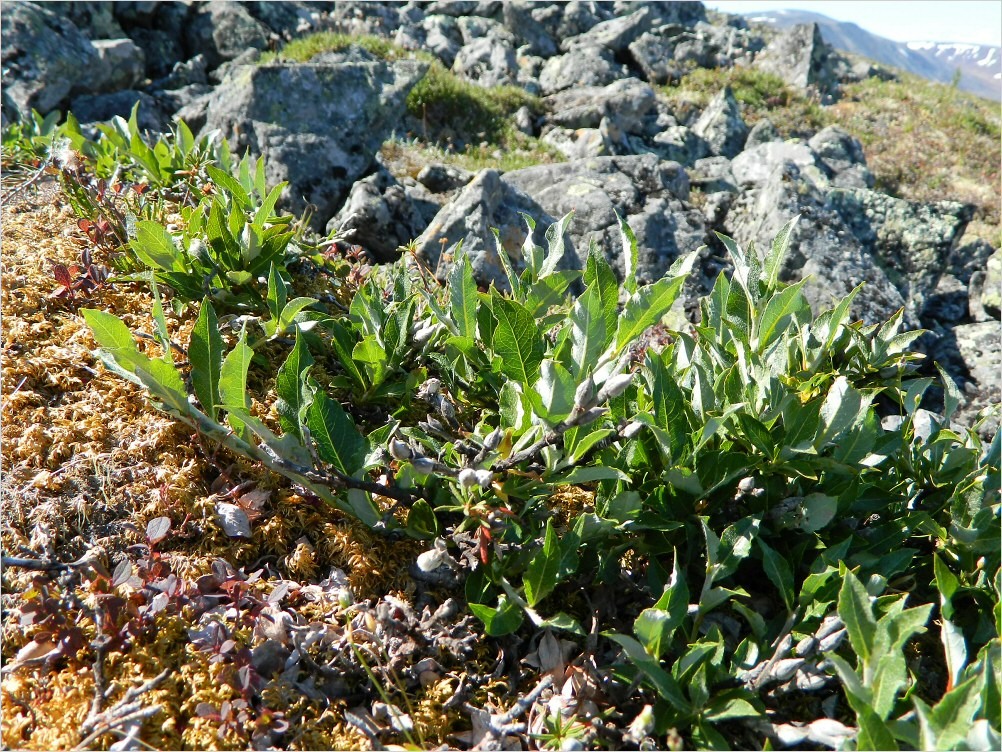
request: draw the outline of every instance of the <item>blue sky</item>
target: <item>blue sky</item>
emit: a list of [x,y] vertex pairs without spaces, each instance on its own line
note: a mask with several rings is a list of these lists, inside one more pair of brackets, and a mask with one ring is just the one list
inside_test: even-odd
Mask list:
[[729,13],[744,13],[767,10],[794,9],[814,11],[838,20],[852,22],[872,33],[900,42],[917,41],[951,42],[973,44],[1002,45],[1002,0],[788,0],[776,2],[769,0],[703,0],[707,7]]

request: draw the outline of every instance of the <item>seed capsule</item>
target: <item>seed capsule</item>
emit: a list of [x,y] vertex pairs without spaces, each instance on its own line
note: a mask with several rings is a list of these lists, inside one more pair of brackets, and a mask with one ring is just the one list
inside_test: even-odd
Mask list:
[[399,439],[394,438],[390,440],[388,448],[391,456],[398,461],[405,461],[411,459],[413,452],[407,444]]

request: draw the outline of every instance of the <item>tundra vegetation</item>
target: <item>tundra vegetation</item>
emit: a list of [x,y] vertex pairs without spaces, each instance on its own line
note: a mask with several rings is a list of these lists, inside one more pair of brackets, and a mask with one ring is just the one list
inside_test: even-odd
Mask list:
[[[5,615],[5,716],[24,726],[23,701],[42,680],[22,675],[39,669],[57,676],[84,746],[106,746],[129,732],[160,746],[295,747],[522,743],[533,748],[761,748],[768,745],[854,749],[997,749],[1002,685],[999,524],[1000,443],[950,421],[962,397],[950,376],[920,376],[901,313],[866,327],[849,316],[852,296],[815,315],[796,285],[778,279],[791,226],[766,249],[743,248],[721,236],[731,265],[699,303],[698,323],[672,328],[662,323],[681,291],[694,258],[681,257],[662,279],[638,285],[635,234],[620,221],[626,272],[621,279],[594,245],[580,271],[561,267],[568,215],[547,229],[541,246],[527,216],[527,239],[516,259],[496,245],[507,276],[504,289],[479,287],[463,247],[454,247],[445,285],[413,255],[373,268],[275,210],[282,185],[267,186],[263,161],[232,155],[222,139],[196,138],[184,124],[154,141],[142,135],[134,111],[86,136],[73,118],[37,117],[4,133],[4,164],[35,159],[56,175],[91,248],[81,265],[52,267],[59,316],[83,317],[106,371],[133,385],[221,470],[213,499],[138,523],[135,546],[113,552],[110,562],[5,559],[8,565],[37,569]],[[256,559],[274,543],[269,517],[304,512],[319,520],[340,520],[402,564],[427,606],[422,613],[403,596],[374,596],[337,572],[317,586],[295,582],[300,544],[284,539],[288,577],[266,580]],[[117,289],[149,294],[149,333],[112,305]],[[434,113],[442,86],[433,77],[411,104]],[[762,78],[734,88],[752,104],[773,82]],[[937,388],[944,395],[940,412],[927,410],[926,394]],[[484,107],[511,108],[524,102],[501,94]],[[256,473],[258,491],[238,486],[239,472]],[[20,746],[10,720],[4,743]]]
[[[10,387],[4,364],[5,461],[24,460],[27,487],[62,493],[64,529],[51,529],[24,500],[4,501],[3,742],[9,748],[108,748],[123,738],[161,748],[426,749],[437,747],[551,749],[998,749],[1002,744],[1002,558],[1000,554],[1000,437],[986,438],[997,404],[966,424],[955,419],[965,398],[952,377],[919,354],[904,311],[869,325],[851,315],[858,288],[828,310],[812,310],[802,282],[782,281],[796,219],[762,250],[717,235],[723,268],[688,319],[677,310],[696,255],[682,255],[661,278],[643,282],[634,230],[618,216],[618,248],[579,248],[580,270],[567,268],[569,214],[539,233],[531,216],[517,254],[492,237],[504,282],[484,286],[462,244],[444,250],[435,271],[407,246],[395,263],[375,267],[335,229],[323,237],[280,209],[285,183],[270,184],[265,160],[234,152],[217,133],[197,135],[180,120],[169,133],[146,133],[132,115],[84,127],[71,115],[33,113],[3,129],[4,189],[56,184],[67,212],[52,211],[33,235],[40,251],[4,279],[5,359],[24,357],[27,376]],[[840,123],[860,135],[882,190],[915,201],[962,198],[978,207],[971,233],[998,245],[997,165],[982,156],[999,141],[998,119],[957,91],[909,79],[847,83],[842,101],[827,107],[768,72],[736,66],[688,71],[656,90],[681,117],[728,87],[749,125],[768,115],[784,138]],[[564,158],[555,148],[515,127],[516,111],[542,112],[541,100],[514,86],[481,86],[382,37],[324,33],[294,41],[259,62],[304,61],[329,53],[424,59],[429,69],[407,95],[406,110],[422,130],[384,143],[384,160],[413,173],[431,159],[466,167],[512,168]],[[48,257],[55,227],[80,250],[74,258]],[[940,164],[922,160],[946,130],[955,136]],[[4,241],[23,227],[5,200]],[[19,391],[27,380],[46,384],[46,400]]]

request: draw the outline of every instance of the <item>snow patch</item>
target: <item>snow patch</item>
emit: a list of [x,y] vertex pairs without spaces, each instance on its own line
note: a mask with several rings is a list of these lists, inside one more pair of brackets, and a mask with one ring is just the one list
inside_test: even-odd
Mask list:
[[997,48],[989,48],[986,56],[982,59],[977,62],[977,65],[981,67],[986,67],[992,65],[995,61],[998,52]]

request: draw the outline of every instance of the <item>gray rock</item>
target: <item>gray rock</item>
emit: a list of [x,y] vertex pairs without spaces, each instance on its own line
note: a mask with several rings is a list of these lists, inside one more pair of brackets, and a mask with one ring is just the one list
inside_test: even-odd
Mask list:
[[509,43],[494,35],[474,39],[459,50],[452,67],[453,71],[485,87],[515,84],[517,77],[518,68],[515,58],[514,51]]
[[581,2],[574,0],[567,3],[559,3],[539,4],[530,11],[533,19],[540,23],[549,35],[557,41],[581,35],[589,30],[598,23],[611,17],[609,9],[603,4],[595,2]]
[[952,326],[962,322],[968,316],[969,306],[968,286],[963,283],[951,274],[943,274],[938,282],[934,291],[927,297],[922,313],[923,323],[930,320],[944,326]]
[[627,68],[614,60],[609,52],[599,47],[588,47],[575,50],[566,54],[550,58],[545,64],[539,76],[540,90],[545,94],[551,94],[574,87],[589,86],[605,86],[627,76]]
[[529,136],[536,136],[536,130],[534,120],[531,112],[528,106],[523,105],[517,109],[513,116],[513,125],[522,133]]
[[[430,218],[412,199],[405,187],[385,169],[380,169],[376,173],[357,182],[353,185],[346,203],[335,217],[331,219],[326,228],[328,233],[336,229],[352,231],[348,238],[351,243],[361,245],[379,262],[393,261],[399,256],[398,249],[420,235],[426,227]],[[432,217],[440,205],[433,204]]]
[[381,62],[306,65],[284,64],[243,66],[234,69],[206,102],[207,116],[203,131],[219,129],[236,154],[248,149],[257,156],[267,152],[267,178],[270,185],[289,180],[282,205],[300,215],[309,203],[316,207],[314,224],[321,229],[343,202],[352,184],[371,167],[376,151],[404,116],[406,95],[427,69],[426,64],[415,61]]
[[189,60],[176,63],[169,75],[155,81],[151,85],[151,90],[166,90],[179,89],[194,84],[207,84],[207,62],[203,54],[198,54]]
[[442,164],[429,164],[422,168],[416,177],[417,181],[434,193],[444,193],[454,191],[467,185],[474,178],[474,173],[454,166]]
[[732,172],[730,160],[722,156],[715,156],[696,160],[692,169],[688,171],[691,186],[708,194],[722,192],[738,193],[737,183]]
[[651,140],[651,148],[661,159],[678,162],[686,166],[690,166],[710,153],[709,145],[689,128],[679,125],[670,125],[654,136]]
[[838,82],[833,68],[836,60],[831,49],[823,40],[818,24],[799,24],[782,31],[755,59],[754,66],[760,70],[777,75],[787,83],[802,90],[812,87],[828,100],[837,94]]
[[131,88],[143,83],[145,78],[145,55],[142,49],[129,38],[96,40],[92,43],[97,52],[97,61],[92,72],[91,85],[95,92],[107,92]]
[[658,24],[658,15],[651,7],[641,7],[633,12],[598,23],[586,32],[577,36],[565,39],[560,44],[560,49],[567,52],[577,49],[596,47],[606,48],[614,53],[623,53],[629,45]]
[[598,127],[603,117],[612,116],[624,131],[631,133],[639,132],[643,127],[645,119],[655,106],[656,98],[654,90],[648,85],[634,78],[625,78],[603,87],[587,86],[571,88],[552,95],[544,99],[543,103],[548,112],[548,122],[570,129]]
[[735,197],[735,193],[725,190],[706,194],[702,208],[704,217],[708,227],[719,231],[723,229],[723,226]]
[[652,281],[662,277],[676,257],[703,245],[705,229],[701,213],[684,205],[689,193],[687,176],[679,164],[659,161],[656,156],[648,154],[643,156],[602,157],[558,164],[540,165],[506,173],[503,180],[536,200],[549,215],[559,217],[572,210],[575,214],[568,233],[582,255],[593,240],[604,251],[615,269],[623,271],[622,246],[616,211],[627,220],[637,236],[639,253],[638,280]]
[[973,215],[973,206],[952,202],[925,204],[898,199],[873,191],[857,189],[835,189],[828,195],[827,204],[838,213],[866,252],[877,258],[891,280],[902,293],[914,313],[922,312],[926,298],[934,290],[946,264],[947,257]]
[[442,15],[431,15],[426,17],[418,24],[403,24],[396,32],[394,43],[407,50],[425,50],[439,58],[445,66],[451,68],[463,44],[463,37],[454,17]]
[[809,178],[815,186],[827,187],[828,183],[827,178],[817,165],[813,151],[807,145],[785,142],[769,142],[751,148],[747,148],[732,160],[731,167],[734,176],[739,186],[750,185],[755,186],[760,185],[769,179],[780,165],[791,164],[796,166],[800,175]]
[[[482,285],[494,284],[500,291],[508,288],[507,279],[497,252],[491,228],[499,230],[502,246],[518,269],[521,265],[521,248],[528,230],[519,212],[527,214],[536,221],[536,242],[545,247],[543,232],[554,220],[540,205],[523,192],[502,179],[497,170],[483,170],[448,204],[443,208],[417,240],[417,253],[443,280],[449,268],[448,260],[442,258],[444,252],[462,240],[464,249],[471,261],[475,276]],[[574,259],[575,255],[572,250],[568,255]]]
[[750,149],[757,146],[774,141],[781,141],[782,139],[774,124],[767,118],[763,118],[755,123],[751,128],[748,134],[745,144],[745,149]]
[[71,22],[88,38],[92,40],[103,39],[120,39],[127,36],[118,21],[114,12],[114,3],[85,0],[66,2],[45,2],[46,8],[62,18]]
[[249,48],[260,50],[268,49],[269,30],[252,16],[242,4],[223,0],[212,0],[192,18],[186,30],[186,42],[189,48],[205,55],[210,69],[216,67],[225,61],[232,60]]
[[7,2],[0,5],[0,25],[2,29],[3,43],[0,58],[2,65],[2,87],[9,104],[13,105],[20,115],[27,117],[33,108],[44,114],[58,107],[71,92],[89,87],[91,73],[97,61],[97,52],[91,43],[72,22],[35,3],[27,2]]
[[693,27],[700,23],[705,23],[707,19],[705,8],[702,3],[685,0],[616,0],[613,5],[613,11],[615,15],[620,16],[635,12],[640,8],[646,8],[653,11],[657,24],[672,24]]
[[478,16],[463,16],[456,19],[463,41],[465,46],[476,40],[491,37],[501,40],[513,48],[516,44],[515,36],[501,23],[492,19]]
[[866,165],[865,155],[860,141],[840,127],[832,125],[825,128],[813,136],[807,143],[820,160],[831,172],[833,185],[837,187],[854,188],[872,188],[875,180]]
[[[761,254],[770,247],[773,239],[784,225],[796,215],[801,217],[791,237],[791,246],[781,270],[781,278],[788,281],[810,278],[803,290],[815,313],[837,304],[860,283],[866,283],[854,300],[850,315],[869,324],[885,321],[905,304],[905,300],[883,270],[863,248],[837,212],[825,206],[824,192],[791,161],[781,161],[758,187],[742,193],[731,208],[726,221],[730,235],[746,249],[752,242]],[[906,319],[906,325],[914,327],[916,320],[913,314]],[[737,162],[747,151],[731,163],[737,177]]]
[[558,126],[550,129],[541,138],[542,142],[556,149],[569,159],[574,160],[584,158],[610,155],[612,153],[600,128],[582,128],[572,129]]
[[947,263],[947,273],[951,274],[965,284],[970,282],[972,275],[977,272],[983,272],[986,268],[988,260],[997,250],[984,239],[979,238],[958,246],[950,253]]
[[712,38],[702,34],[687,32],[677,37],[672,55],[674,64],[685,72],[694,68],[713,68],[718,66],[718,57],[720,50]]
[[[159,28],[135,28],[130,33],[130,39],[143,50],[146,63],[146,74],[149,78],[158,79],[165,77],[170,74],[174,66],[184,60],[185,56],[183,44],[183,35],[170,33]],[[178,3],[169,3],[169,5],[181,5]]]
[[984,322],[1002,318],[1002,251],[997,251],[985,261],[985,268],[971,273],[965,297],[966,309],[973,322]]
[[317,3],[299,2],[295,0],[286,0],[282,2],[266,1],[243,2],[243,4],[252,16],[271,31],[285,39],[290,39],[298,35],[302,35],[320,29],[321,21]]
[[159,99],[145,92],[133,90],[123,90],[115,92],[93,95],[81,95],[74,98],[71,103],[71,110],[81,123],[93,123],[107,121],[117,116],[128,118],[133,107],[139,102],[138,124],[141,129],[156,132],[164,132],[169,130],[171,121],[170,112]]
[[656,84],[666,84],[671,81],[680,79],[685,72],[674,60],[675,40],[684,28],[680,26],[664,26],[651,32],[645,33],[628,45],[628,51],[636,66],[640,68],[647,81]]
[[500,3],[483,0],[440,0],[431,4],[428,9],[429,13],[434,13],[459,17],[468,16],[482,16],[487,17],[495,14]]
[[116,20],[126,28],[138,26],[150,26],[154,21],[159,7],[163,4],[157,0],[120,0],[112,4],[112,9]]
[[530,54],[546,58],[553,56],[558,53],[558,47],[553,37],[549,34],[544,25],[532,17],[532,11],[536,4],[525,0],[510,0],[503,4],[503,11],[504,24],[512,33],[519,44],[525,46]]
[[748,134],[748,128],[741,115],[740,107],[729,86],[725,86],[711,101],[692,129],[695,134],[706,141],[713,155],[732,158],[741,152]]
[[[385,36],[392,34],[403,22],[418,23],[424,14],[414,3],[404,5],[398,2],[371,2],[367,0],[361,2],[357,1],[337,2],[330,4],[329,24],[340,32],[352,35],[366,35],[371,34]],[[429,9],[428,14],[437,14],[439,11]]]
[[995,416],[979,431],[983,437],[990,440],[999,429],[998,396],[1002,389],[1002,326],[998,320],[956,326],[938,341],[932,355],[949,373],[960,381],[968,401],[954,418],[963,425],[972,425],[979,411],[987,407],[995,407]]

